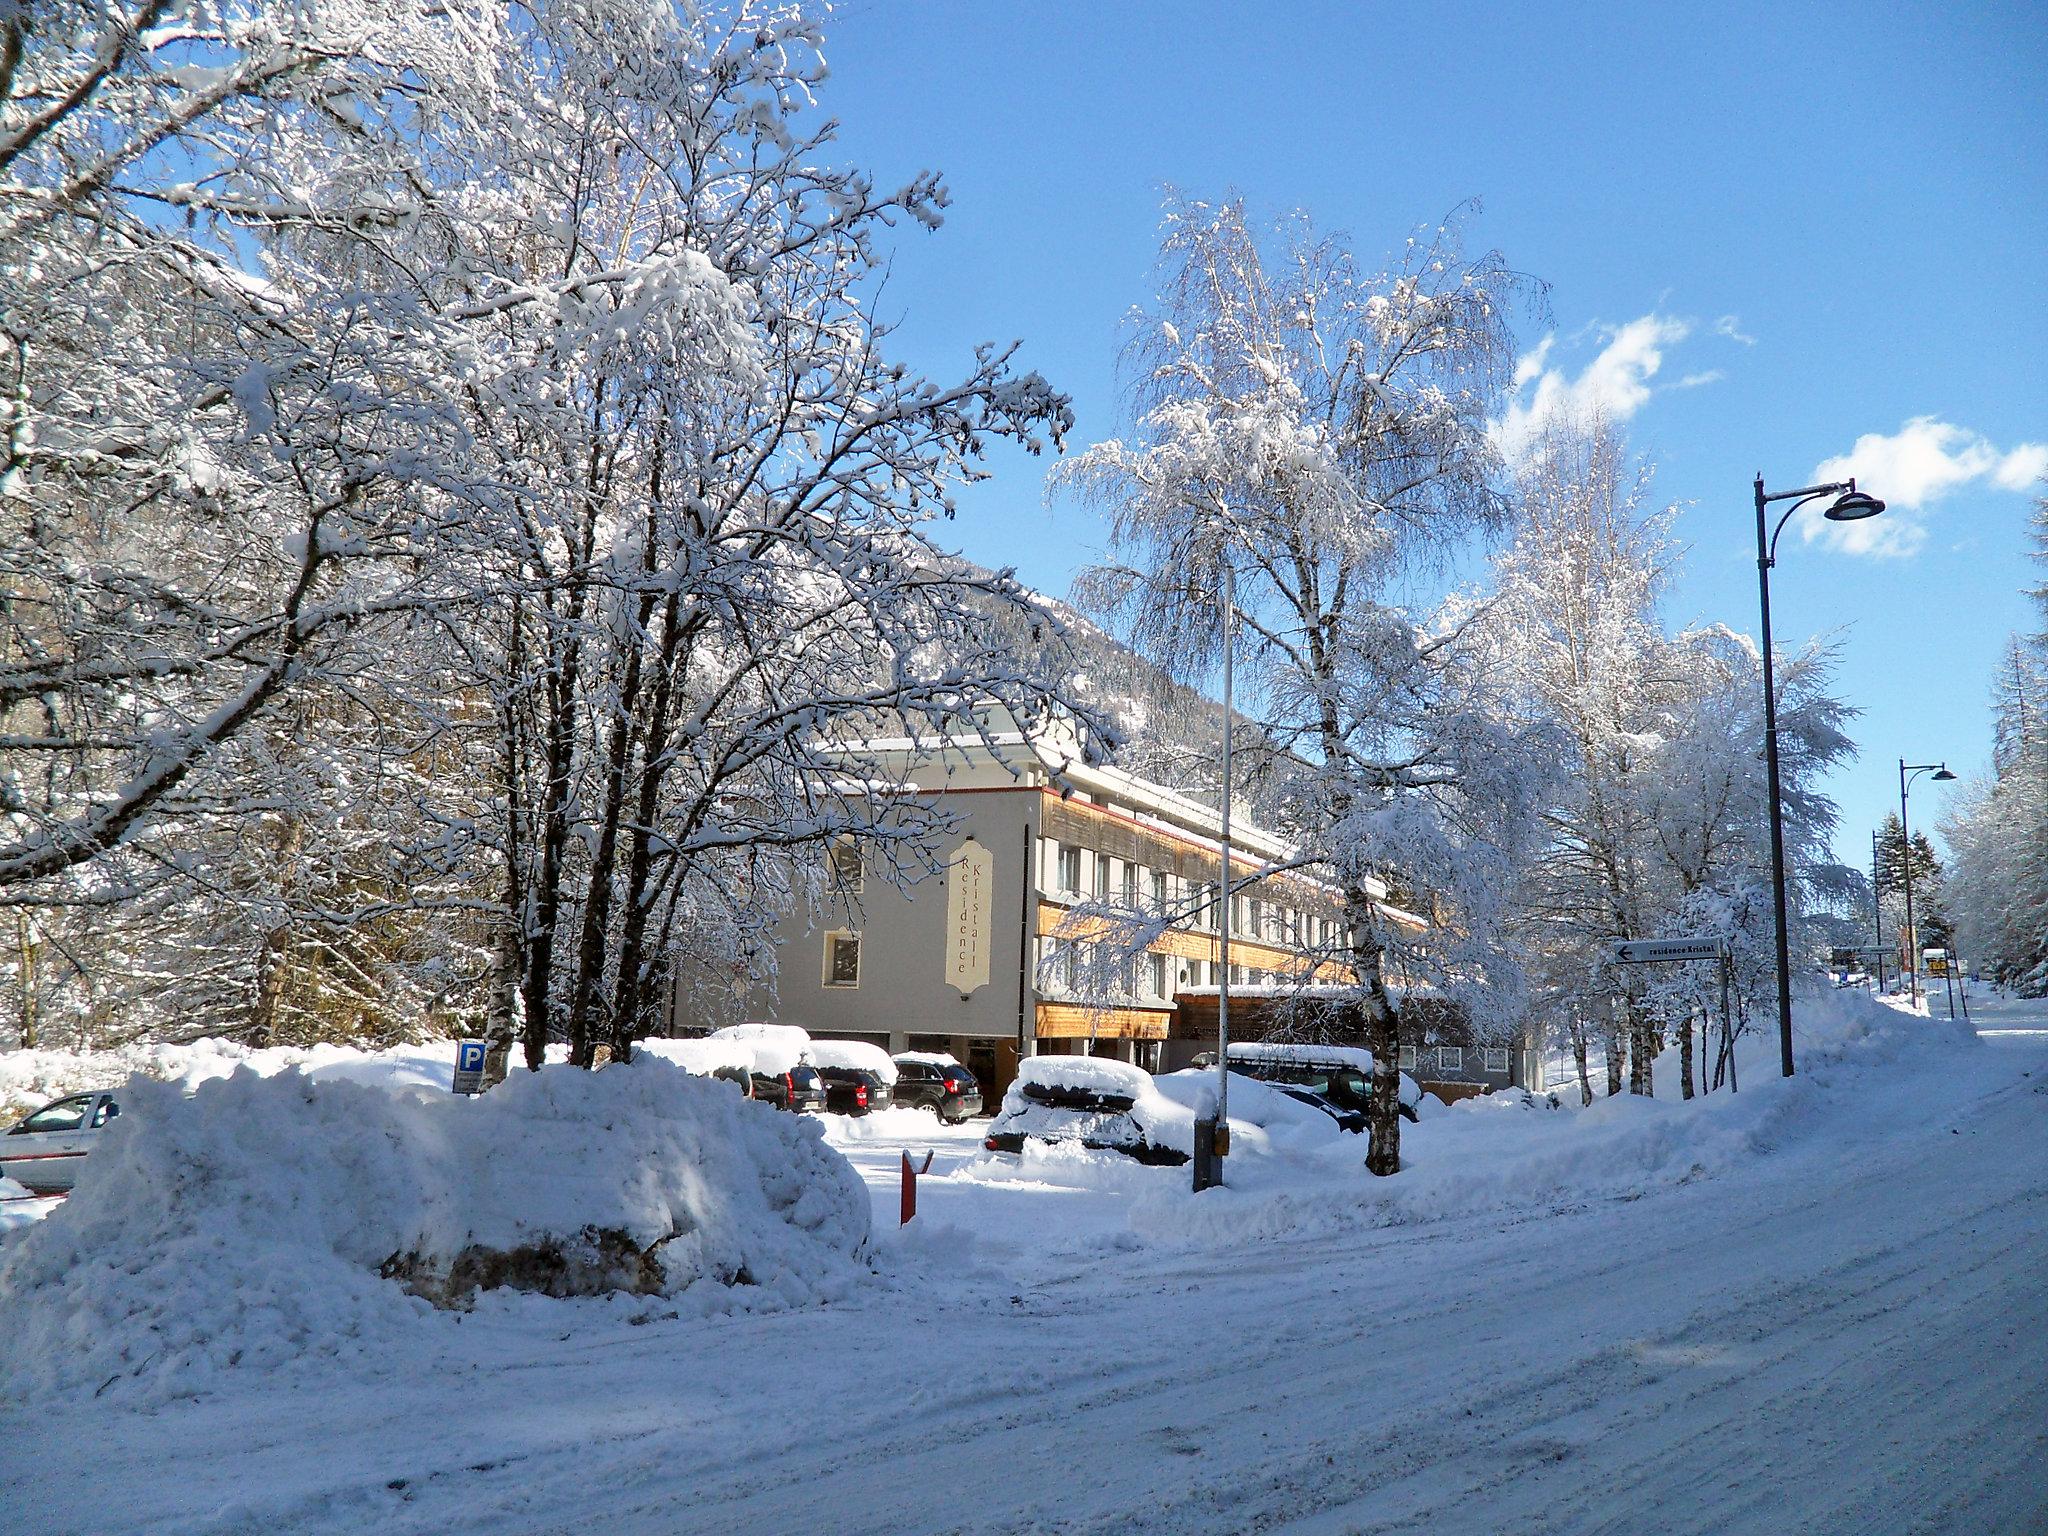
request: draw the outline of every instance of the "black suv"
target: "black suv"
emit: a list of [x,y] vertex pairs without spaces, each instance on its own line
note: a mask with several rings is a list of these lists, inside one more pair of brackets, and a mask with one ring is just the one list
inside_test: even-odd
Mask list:
[[786,1073],[772,1073],[755,1072],[751,1074],[752,1096],[777,1108],[795,1111],[822,1110],[828,1105],[826,1087],[817,1069],[807,1065],[798,1065]]
[[824,1107],[830,1112],[858,1115],[892,1107],[892,1090],[878,1073],[858,1068],[826,1067],[817,1070],[822,1079],[825,1097]]
[[894,1101],[901,1108],[930,1108],[944,1123],[958,1124],[982,1110],[980,1087],[971,1072],[955,1063],[940,1063],[927,1060],[896,1058],[898,1077],[894,1089]]

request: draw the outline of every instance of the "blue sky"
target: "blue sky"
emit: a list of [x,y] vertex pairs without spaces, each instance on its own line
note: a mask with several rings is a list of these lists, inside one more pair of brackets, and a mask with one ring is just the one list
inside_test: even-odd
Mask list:
[[[1678,531],[1691,550],[1669,619],[1757,627],[1752,475],[1779,489],[1851,472],[1895,508],[1848,544],[1787,529],[1772,587],[1779,643],[1835,632],[1844,646],[1839,691],[1861,709],[1862,760],[1835,777],[1843,857],[1867,860],[1869,830],[1897,797],[1896,759],[1942,759],[1967,774],[1989,759],[1988,680],[2008,632],[2036,621],[2019,588],[2048,576],[2026,560],[2025,519],[2048,459],[2048,14],[2041,5],[1668,7],[1258,4],[983,5],[852,0],[829,23],[824,109],[842,119],[845,154],[889,182],[928,167],[946,172],[955,202],[940,233],[903,232],[882,309],[904,320],[899,352],[942,374],[981,339],[1022,339],[1025,360],[1075,397],[1079,445],[1117,432],[1115,359],[1121,316],[1147,299],[1161,186],[1209,197],[1236,189],[1266,213],[1302,206],[1372,261],[1470,197],[1483,202],[1472,235],[1550,286],[1548,323],[1524,322],[1525,405],[1541,391],[1597,395],[1659,466],[1658,492],[1685,507]],[[1100,542],[1091,514],[1043,500],[1044,463],[1006,452],[964,500],[952,541],[1057,593]],[[1914,822],[1932,821],[1942,789],[1916,784]]]

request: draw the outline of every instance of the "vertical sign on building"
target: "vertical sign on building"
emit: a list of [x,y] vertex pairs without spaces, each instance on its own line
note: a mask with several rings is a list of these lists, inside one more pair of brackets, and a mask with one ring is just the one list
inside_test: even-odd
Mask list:
[[949,861],[945,935],[946,979],[964,998],[990,981],[989,933],[993,864],[991,851],[969,837]]

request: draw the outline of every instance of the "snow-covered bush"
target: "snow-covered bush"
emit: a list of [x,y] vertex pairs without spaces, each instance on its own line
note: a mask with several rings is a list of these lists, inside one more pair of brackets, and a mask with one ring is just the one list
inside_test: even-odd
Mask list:
[[274,1367],[299,1358],[416,1354],[433,1309],[387,1273],[447,1303],[493,1282],[552,1292],[614,1288],[659,1293],[702,1311],[804,1304],[837,1294],[857,1276],[871,1230],[867,1189],[809,1118],[778,1114],[658,1060],[603,1070],[520,1073],[478,1100],[390,1091],[351,1082],[241,1072],[193,1091],[136,1079],[124,1090],[124,1115],[86,1162],[73,1198],[0,1258],[0,1378],[10,1396],[89,1388],[174,1396],[202,1390],[223,1369]]

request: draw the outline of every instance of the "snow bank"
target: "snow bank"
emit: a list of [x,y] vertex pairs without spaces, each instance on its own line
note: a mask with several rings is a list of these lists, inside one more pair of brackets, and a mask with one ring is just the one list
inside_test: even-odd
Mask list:
[[[1582,1109],[1563,1093],[1555,1110],[1540,1096],[1511,1092],[1468,1098],[1402,1128],[1402,1173],[1380,1180],[1363,1173],[1363,1139],[1350,1136],[1328,1146],[1281,1148],[1295,1156],[1230,1160],[1228,1189],[1195,1196],[1178,1181],[1158,1181],[1131,1207],[1132,1230],[1156,1242],[1231,1243],[1502,1211],[1540,1212],[1595,1200],[1633,1198],[1647,1189],[1712,1177],[1758,1156],[1812,1145],[1813,1155],[1835,1157],[1857,1136],[1886,1137],[1943,1115],[1941,1056],[1973,1046],[1973,1032],[1906,1014],[1856,991],[1802,999],[1794,1018],[1799,1075],[1788,1080],[1776,1074],[1776,1039],[1741,1042],[1758,1053],[1755,1067],[1743,1059],[1740,1090],[1681,1101],[1672,1070],[1672,1097],[1614,1096]],[[1239,1084],[1233,1079],[1230,1105],[1238,1110]]]
[[891,1086],[897,1081],[899,1074],[896,1064],[886,1051],[870,1043],[850,1040],[812,1038],[809,1047],[809,1060],[815,1067],[869,1071],[875,1074]]
[[0,1252],[0,1376],[10,1397],[87,1390],[161,1398],[203,1392],[219,1371],[268,1369],[305,1358],[416,1361],[449,1320],[379,1273],[400,1258],[447,1269],[468,1253],[610,1234],[650,1254],[643,1284],[700,1311],[796,1305],[839,1294],[854,1279],[870,1233],[867,1189],[810,1118],[776,1113],[662,1061],[652,1060],[602,1070],[520,1073],[478,1100],[400,1094],[296,1072],[202,1082],[189,1099],[175,1086],[135,1081],[126,1089],[125,1113],[86,1162],[71,1200]]
[[708,1038],[715,1041],[738,1042],[752,1051],[754,1063],[752,1070],[768,1076],[781,1075],[810,1060],[811,1041],[807,1031],[798,1026],[763,1022],[749,1022],[714,1030]]

